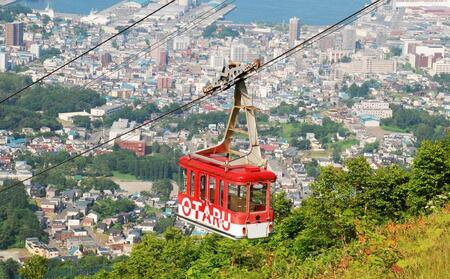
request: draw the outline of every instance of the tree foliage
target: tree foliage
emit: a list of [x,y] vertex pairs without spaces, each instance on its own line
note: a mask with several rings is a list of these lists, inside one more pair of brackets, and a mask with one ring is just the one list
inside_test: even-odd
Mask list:
[[416,137],[419,143],[426,139],[431,140],[435,140],[444,138],[446,134],[446,128],[450,126],[450,121],[443,116],[435,115],[429,115],[427,112],[414,109],[406,109],[400,106],[395,106],[393,109],[393,118],[383,119],[381,122],[382,125],[387,126],[398,128],[408,131],[413,132]]
[[208,38],[221,38],[230,37],[234,38],[235,37],[239,37],[239,32],[228,27],[224,26],[218,26],[215,24],[213,24],[205,28],[203,32],[203,37]]
[[[27,194],[24,189],[24,186],[19,185],[4,191],[0,192],[0,249],[6,249],[14,247],[24,247],[25,239],[29,237],[39,237],[43,240],[45,240],[46,236],[33,212],[33,206],[29,203]],[[18,183],[15,181],[5,181],[4,186],[0,188],[6,187]]]
[[11,22],[15,21],[16,16],[20,14],[23,14],[32,13],[32,9],[28,7],[26,7],[22,5],[6,5],[0,7],[0,21],[3,22]]
[[130,212],[134,210],[136,206],[133,202],[127,199],[120,199],[114,200],[110,198],[105,198],[107,199],[102,199],[98,200],[94,203],[93,210],[99,214],[101,219],[105,218],[112,217],[117,214]]
[[131,174],[141,179],[146,180],[173,179],[179,181],[181,172],[177,163],[181,152],[166,145],[154,145],[150,150],[155,152],[151,155],[143,157],[138,157],[132,152],[124,150],[117,150],[112,153],[102,155],[95,157],[93,161],[98,171],[103,172],[103,175],[110,175],[112,171],[118,171],[122,173]]
[[42,49],[41,53],[40,58],[42,61],[58,56],[62,53],[61,52],[58,48],[56,48],[50,47],[52,48]]
[[20,270],[19,271],[20,276],[25,279],[43,279],[45,278],[48,271],[48,260],[42,257],[38,256],[33,256],[30,258],[26,259],[24,264]]
[[0,261],[0,278],[5,279],[14,279],[18,277],[18,271],[20,267],[19,263],[11,259],[9,259],[5,261]]
[[[30,128],[37,129],[43,126],[47,126],[53,129],[57,129],[61,128],[61,124],[55,120],[59,113],[88,110],[93,107],[104,104],[105,100],[97,93],[93,91],[74,87],[71,88],[59,86],[35,86],[17,97],[11,99],[2,105],[0,112],[0,129],[13,130],[18,130],[22,128]],[[2,73],[0,76],[0,98],[5,98],[18,91],[32,82],[30,78],[14,74]]]

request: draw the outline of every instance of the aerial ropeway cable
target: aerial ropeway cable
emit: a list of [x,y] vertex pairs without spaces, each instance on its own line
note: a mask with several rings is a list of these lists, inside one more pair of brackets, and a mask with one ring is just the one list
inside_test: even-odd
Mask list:
[[222,10],[236,1],[236,0],[226,0],[219,3],[201,14],[183,26],[179,27],[174,31],[166,35],[161,39],[147,47],[141,50],[137,53],[130,56],[121,63],[115,68],[108,72],[104,73],[83,85],[82,88],[86,88],[90,85],[96,82],[102,78],[110,75],[120,70],[124,67],[129,65],[130,62],[140,58],[146,54],[162,46],[170,40],[194,29],[198,26],[203,22],[215,14],[219,13]]
[[154,11],[153,11],[137,21],[123,29],[118,32],[112,36],[103,41],[86,51],[75,57],[71,59],[67,62],[46,74],[30,84],[25,86],[19,90],[15,92],[0,100],[0,105],[7,101],[19,94],[20,94],[35,85],[41,82],[77,60],[103,45],[131,29],[139,24],[143,22],[151,16],[173,3],[176,1],[172,0],[170,1]]
[[[218,80],[213,83],[206,86],[203,91],[203,95],[193,100],[143,123],[127,131],[82,152],[66,159],[61,162],[43,170],[25,179],[19,181],[9,186],[4,187],[0,189],[0,193],[4,192],[25,182],[59,167],[64,164],[89,153],[137,130],[150,125],[154,125],[158,122],[178,112],[187,110],[196,105],[238,84],[242,84],[242,82],[252,77],[256,74],[270,67],[280,60],[290,56],[300,51],[321,39],[328,36],[350,24],[365,15],[374,11],[389,0],[376,0],[349,16],[311,37],[271,60],[263,64],[256,62],[246,66],[231,66],[226,77],[223,76]],[[232,238],[242,238],[244,231],[240,230],[240,236],[225,235]],[[267,177],[267,181],[273,181],[272,177]],[[254,222],[262,222],[255,219]],[[269,218],[270,221],[270,213]]]

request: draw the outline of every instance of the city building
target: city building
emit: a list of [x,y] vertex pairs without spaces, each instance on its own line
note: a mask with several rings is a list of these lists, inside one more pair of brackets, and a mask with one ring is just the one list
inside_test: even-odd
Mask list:
[[182,50],[186,50],[189,48],[190,44],[190,38],[186,36],[178,36],[174,38],[173,45],[173,49],[176,51]]
[[5,52],[0,52],[0,71],[3,72],[7,71],[8,69],[8,54]]
[[409,56],[409,60],[410,64],[417,68],[432,68],[434,63],[439,60],[443,58],[445,53],[445,47],[441,46],[435,46],[437,45],[429,46],[417,45],[413,47],[412,52]]
[[111,62],[112,64],[112,57],[110,53],[103,53],[101,56],[101,61],[102,67],[107,67]]
[[157,53],[156,62],[157,65],[161,67],[164,67],[168,65],[168,59],[169,55],[167,49],[161,48],[160,48]]
[[101,117],[112,114],[113,113],[122,109],[124,105],[120,104],[107,104],[102,106],[93,108],[90,110],[90,114],[95,117]]
[[445,7],[450,8],[450,0],[393,0],[393,7],[396,8],[408,8],[427,7]]
[[372,56],[364,56],[353,60],[349,63],[341,63],[338,67],[338,71],[343,74],[384,74],[393,73],[397,72],[397,62],[394,60],[386,60],[378,57]]
[[295,45],[296,40],[300,39],[301,31],[300,20],[296,17],[294,17],[289,20],[289,44],[291,47]]
[[122,149],[128,150],[136,154],[136,156],[140,157],[145,156],[146,152],[146,143],[143,141],[122,140],[121,140],[114,142]]
[[35,58],[39,59],[41,56],[41,45],[39,44],[32,44],[30,47],[30,52]]
[[231,48],[231,53],[230,57],[231,61],[236,62],[245,62],[247,59],[248,52],[248,48],[246,45],[242,44],[233,44]]
[[367,101],[363,101],[360,103],[354,104],[352,108],[352,111],[355,115],[360,116],[371,116],[375,117],[379,119],[389,118],[392,117],[393,113],[392,109],[390,109],[389,104],[388,102],[384,102],[378,101],[371,100]]
[[434,64],[432,69],[430,72],[431,75],[442,74],[450,74],[450,58],[445,58],[441,60],[440,60],[435,63]]
[[12,23],[7,23],[6,26],[6,45],[9,46],[21,46],[23,45],[24,27],[24,23],[14,22]]

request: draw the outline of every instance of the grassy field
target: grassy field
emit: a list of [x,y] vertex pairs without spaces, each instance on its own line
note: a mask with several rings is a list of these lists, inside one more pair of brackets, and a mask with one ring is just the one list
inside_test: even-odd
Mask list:
[[450,205],[441,211],[431,215],[414,219],[401,224],[390,223],[377,231],[368,233],[360,232],[358,244],[344,248],[340,263],[332,269],[327,269],[319,278],[396,278],[407,279],[411,278],[426,279],[450,278]]
[[359,144],[359,140],[355,139],[347,139],[345,140],[336,142],[329,145],[329,149],[335,149],[337,148],[339,150],[345,150],[350,147],[354,145],[358,145]]
[[289,142],[291,139],[291,134],[295,129],[292,123],[288,123],[290,124],[283,124],[282,129],[283,127],[283,137]]
[[137,181],[140,179],[138,179],[133,175],[129,174],[125,174],[117,171],[113,171],[113,177],[119,180],[126,181]]

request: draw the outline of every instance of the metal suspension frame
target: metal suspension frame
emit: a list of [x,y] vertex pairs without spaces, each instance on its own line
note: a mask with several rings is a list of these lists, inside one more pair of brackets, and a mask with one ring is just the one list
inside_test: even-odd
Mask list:
[[[230,88],[230,84],[235,84],[234,97],[234,104],[230,114],[226,130],[222,141],[218,145],[201,150],[189,155],[196,158],[226,167],[245,165],[250,165],[265,168],[267,167],[267,160],[263,159],[259,143],[257,130],[255,113],[258,109],[252,105],[251,98],[247,90],[244,77],[249,73],[257,70],[261,64],[258,60],[244,67],[235,63],[231,63],[223,72],[219,80],[208,86],[203,90],[205,94],[210,95],[219,90],[224,90]],[[245,153],[235,150],[231,148],[232,141],[235,134],[239,134],[247,136],[250,146],[249,152]],[[245,112],[246,120],[246,129],[242,129],[237,127],[241,110]],[[227,157],[226,161],[216,159],[214,155],[223,156]],[[238,156],[234,160],[233,156]]]

